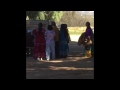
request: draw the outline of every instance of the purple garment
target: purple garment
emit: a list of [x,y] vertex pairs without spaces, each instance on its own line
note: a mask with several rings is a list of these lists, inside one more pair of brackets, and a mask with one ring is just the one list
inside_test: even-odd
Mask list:
[[52,30],[46,30],[45,35],[46,43],[50,43],[56,41],[54,40],[55,34],[56,33]]
[[92,32],[91,28],[86,28],[85,36],[86,34],[86,36],[90,36],[90,39],[92,39]]

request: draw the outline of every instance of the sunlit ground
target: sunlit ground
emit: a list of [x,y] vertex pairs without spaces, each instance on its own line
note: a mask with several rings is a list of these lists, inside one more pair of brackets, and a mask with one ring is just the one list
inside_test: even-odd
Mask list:
[[81,68],[69,67],[60,67],[50,66],[49,65],[50,69],[55,70],[95,70],[92,68]]
[[69,67],[61,67],[49,66],[49,69],[54,70],[95,70],[92,68],[81,68]]

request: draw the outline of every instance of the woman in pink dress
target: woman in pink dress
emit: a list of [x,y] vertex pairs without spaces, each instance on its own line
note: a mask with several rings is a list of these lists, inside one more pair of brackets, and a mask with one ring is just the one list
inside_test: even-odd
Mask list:
[[42,23],[39,23],[38,26],[38,28],[33,31],[34,37],[35,35],[34,43],[33,56],[35,58],[38,60],[43,60],[44,57],[45,59],[46,55],[45,49],[46,47],[46,43],[44,34],[46,30],[42,28]]

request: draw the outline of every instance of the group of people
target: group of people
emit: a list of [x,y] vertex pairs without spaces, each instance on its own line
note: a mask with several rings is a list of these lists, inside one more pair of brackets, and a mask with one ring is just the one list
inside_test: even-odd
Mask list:
[[89,57],[94,56],[94,34],[90,26],[90,22],[86,22],[86,31],[82,33],[83,34],[79,37],[78,42],[79,47],[81,45],[85,46],[84,47],[84,53],[86,57]]
[[[57,27],[55,22],[51,22],[51,23],[52,24],[47,26],[47,30],[43,29],[43,24],[40,22],[38,25],[38,29],[37,27],[34,31],[33,29],[34,40],[33,57],[38,60],[40,61],[44,59],[51,60],[49,59],[55,60],[53,59],[63,58],[67,58],[69,50],[69,46],[68,44],[70,40],[70,36],[68,32],[67,24],[61,24],[60,31]],[[84,50],[85,56],[91,57],[92,55],[93,57],[94,49],[93,51],[94,45],[94,35],[89,22],[86,22],[86,30],[87,31],[83,32],[78,41],[78,44],[79,46],[82,45],[84,46]]]
[[34,31],[33,29],[34,41],[33,56],[35,58],[40,61],[41,59],[42,61],[45,57],[47,60],[53,59],[52,60],[59,58],[67,58],[67,57],[69,50],[69,46],[68,44],[70,40],[70,38],[67,27],[67,24],[61,24],[60,31],[57,27],[55,22],[51,22],[51,23],[52,24],[47,26],[47,30],[43,29],[43,24],[41,23],[38,24],[38,29],[37,27]]

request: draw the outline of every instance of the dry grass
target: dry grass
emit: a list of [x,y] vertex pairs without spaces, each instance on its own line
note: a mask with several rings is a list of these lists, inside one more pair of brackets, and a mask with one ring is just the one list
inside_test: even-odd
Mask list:
[[[69,33],[71,35],[81,35],[84,31],[85,33],[86,27],[68,27]],[[92,26],[91,28],[93,28]]]

